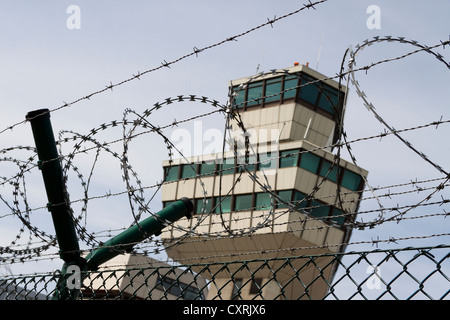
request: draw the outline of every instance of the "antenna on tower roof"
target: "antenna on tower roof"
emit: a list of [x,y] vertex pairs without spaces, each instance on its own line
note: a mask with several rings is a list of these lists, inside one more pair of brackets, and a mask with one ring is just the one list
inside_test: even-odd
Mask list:
[[256,75],[258,73],[261,65],[262,65],[264,58],[264,56],[266,49],[264,49],[261,60],[257,67],[256,71]]
[[318,71],[319,62],[320,60],[320,56],[322,48],[324,36],[324,32],[323,31],[322,35],[319,49],[317,61],[316,67],[316,71]]

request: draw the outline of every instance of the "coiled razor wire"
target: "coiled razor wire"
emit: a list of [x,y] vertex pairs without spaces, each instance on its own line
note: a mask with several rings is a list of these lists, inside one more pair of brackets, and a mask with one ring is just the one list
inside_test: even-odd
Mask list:
[[[435,52],[431,50],[442,45],[444,48],[450,41],[446,41],[432,47],[422,45],[413,40],[408,40],[403,37],[396,38],[391,36],[381,37],[377,36],[370,40],[365,40],[362,44],[358,44],[355,48],[355,51],[350,50],[350,58],[348,64],[349,80],[355,88],[357,94],[363,101],[364,106],[368,109],[381,124],[386,127],[388,131],[395,135],[404,145],[413,151],[425,161],[431,165],[442,174],[446,176],[446,180],[436,186],[434,190],[423,199],[416,204],[418,205],[429,200],[433,195],[442,190],[444,186],[450,179],[450,174],[439,165],[433,161],[426,155],[415,147],[407,140],[401,136],[399,132],[377,113],[374,106],[369,100],[366,94],[362,91],[358,82],[355,77],[354,69],[356,65],[356,57],[362,50],[372,45],[386,42],[389,43],[397,43],[410,45],[419,48],[406,54],[394,59],[389,59],[380,61],[369,66],[365,66],[364,70],[368,70],[372,67],[381,63],[402,59],[410,55],[420,52],[424,52],[431,55],[450,69],[450,64],[446,62],[441,54]],[[367,227],[373,227],[384,222],[385,220],[383,207],[380,201],[377,201],[380,208],[379,218],[375,221],[363,223],[358,221],[354,226],[360,229]],[[350,147],[346,147],[349,153],[353,162],[360,172],[359,167],[353,154]],[[389,219],[395,219],[400,216],[404,215],[415,207],[412,207],[404,211],[400,212]],[[370,186],[366,178],[363,175],[366,185]],[[347,140],[346,135],[343,135],[344,140]]]
[[[163,141],[166,147],[169,161],[172,165],[174,151],[178,152],[188,165],[190,162],[163,133],[163,129],[168,128],[217,113],[226,115],[225,128],[229,127],[230,121],[236,121],[244,139],[244,164],[237,164],[245,170],[240,170],[231,189],[222,191],[222,171],[219,171],[219,197],[231,193],[243,174],[247,174],[261,190],[268,193],[271,199],[271,208],[262,214],[263,219],[257,226],[240,229],[232,229],[226,225],[220,202],[218,208],[224,230],[231,236],[247,236],[285,214],[294,210],[308,214],[304,208],[299,210],[298,203],[286,202],[276,194],[263,169],[259,177],[248,170],[247,166],[254,151],[234,97],[251,82],[263,76],[281,74],[286,74],[288,70],[273,70],[267,73],[261,73],[252,77],[236,90],[230,90],[227,103],[223,104],[207,97],[194,95],[181,95],[158,102],[151,108],[139,113],[131,109],[125,109],[122,120],[103,124],[84,135],[68,130],[61,131],[59,136],[60,158],[64,162],[63,171],[66,184],[69,180],[70,172],[74,172],[83,188],[84,198],[80,200],[83,204],[79,214],[72,213],[80,240],[89,246],[96,247],[103,245],[94,232],[88,232],[86,223],[82,225],[82,219],[86,217],[89,199],[108,198],[115,195],[89,196],[90,181],[98,164],[100,152],[106,152],[120,163],[126,191],[117,194],[128,194],[129,205],[132,216],[131,225],[138,224],[142,214],[153,216],[160,220],[150,209],[149,203],[156,199],[156,194],[163,184],[165,179],[150,186],[145,186],[139,178],[138,172],[133,169],[128,156],[131,141],[138,136],[155,132]],[[376,112],[374,107],[360,87],[355,75],[357,71],[367,70],[377,65],[398,60],[419,52],[425,52],[432,55],[449,69],[449,65],[440,54],[433,51],[436,47],[448,45],[447,41],[431,47],[422,45],[415,41],[392,37],[376,37],[356,46],[356,51],[347,50],[344,56],[340,72],[334,77],[319,79],[287,90],[291,90],[328,79],[339,79],[339,87],[347,76],[347,89],[350,82],[367,108],[388,130],[384,135],[392,134],[443,175],[443,180],[437,185],[428,189],[430,193],[423,199],[388,218],[380,198],[364,177],[366,185],[379,205],[379,215],[376,220],[368,222],[359,222],[347,219],[347,227],[362,229],[367,227],[372,228],[388,221],[398,221],[408,212],[424,204],[434,195],[445,188],[450,178],[448,172],[442,168],[400,135],[401,131],[394,128]],[[3,262],[21,262],[37,258],[56,245],[55,237],[34,226],[29,213],[38,208],[31,208],[28,203],[25,181],[25,174],[36,168],[36,153],[33,147],[12,147],[0,151],[4,154],[18,150],[25,150],[31,154],[26,161],[7,156],[0,158],[0,162],[13,163],[20,171],[11,178],[3,177],[0,185],[4,187],[9,185],[13,187],[12,203],[0,193],[0,200],[23,225],[16,237],[9,245],[0,247]],[[402,56],[391,59],[382,60],[367,66],[356,68],[356,55],[366,47],[383,42],[407,44],[419,48]],[[343,124],[343,116],[346,101],[339,101],[334,106],[337,138],[333,145],[327,147],[337,148],[332,164],[327,172],[302,202],[314,197],[335,166],[339,166],[341,148],[345,147],[350,154],[352,162],[359,168],[356,158],[351,149],[351,144],[364,138],[349,142]],[[202,103],[211,107],[213,111],[161,126],[157,125],[150,120],[153,113],[174,104],[186,102]],[[196,173],[195,178],[199,181],[203,194],[203,208],[191,227],[184,227],[176,223],[172,226],[184,234],[169,243],[164,243],[165,247],[179,244],[194,235],[207,238],[211,235],[195,229],[205,221],[209,214],[206,210],[206,199],[211,196],[207,193],[200,173]],[[95,151],[94,161],[87,180],[74,163],[77,154]],[[116,140],[102,143],[96,138],[97,134],[116,127],[122,127],[122,137]],[[30,238],[23,249],[14,249],[26,230],[30,230]],[[222,154],[224,158],[226,142],[232,145],[239,142],[235,138],[226,137],[227,129],[224,133]],[[344,211],[342,193],[337,185],[336,194],[345,217],[356,213]],[[70,140],[77,141],[71,152],[64,156],[62,148]],[[109,146],[120,141],[123,147],[122,154],[113,151]],[[289,209],[275,213],[275,203],[284,203]],[[154,189],[149,199],[143,192],[148,189]],[[441,119],[428,125],[437,125],[448,122]],[[344,72],[344,64],[349,54],[348,70]],[[235,157],[239,156],[236,149],[232,147]],[[149,253],[159,253],[158,247]],[[308,216],[307,219],[322,219],[317,217]],[[41,243],[40,247],[32,247],[35,243]],[[0,217],[11,216],[1,213]],[[85,147],[88,142],[93,147]],[[448,203],[444,198],[441,203]],[[167,226],[167,221],[160,221]],[[21,202],[25,208],[20,208]],[[337,108],[342,104],[343,108]]]

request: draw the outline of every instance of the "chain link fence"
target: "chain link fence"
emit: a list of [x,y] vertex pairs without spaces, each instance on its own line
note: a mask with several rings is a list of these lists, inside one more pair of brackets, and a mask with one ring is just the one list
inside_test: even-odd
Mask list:
[[[88,274],[81,286],[79,299],[108,300],[127,300],[131,299],[160,300],[293,300],[301,299],[350,300],[377,300],[382,299],[397,300],[448,300],[450,296],[450,259],[449,244],[431,247],[366,251],[291,257],[266,260],[256,260],[171,266],[167,265],[151,266],[118,266],[111,268],[104,268]],[[59,277],[58,272],[38,275],[6,277],[0,280],[0,300],[47,300],[53,298]],[[332,268],[338,268],[331,281],[327,276]]]

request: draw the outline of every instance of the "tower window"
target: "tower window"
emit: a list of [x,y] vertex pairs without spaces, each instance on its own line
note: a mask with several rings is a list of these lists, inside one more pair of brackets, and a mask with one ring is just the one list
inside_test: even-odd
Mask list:
[[334,109],[338,107],[338,90],[335,89],[327,85],[324,85],[324,88],[321,94],[318,105],[319,107],[320,108],[332,114],[336,113]]
[[245,172],[246,170],[246,169],[250,172],[254,172],[256,167],[257,160],[257,156],[249,156],[248,161],[248,163],[245,163],[245,156],[238,156],[238,161],[239,165],[238,168],[238,172]]
[[197,199],[195,202],[195,213],[198,214],[206,213],[206,214],[211,212],[212,199],[210,198],[205,198],[207,199],[201,198],[203,199]]
[[326,217],[329,215],[330,207],[324,203],[320,202],[321,201],[312,200],[311,203],[310,207],[311,209],[310,214],[311,216],[320,218],[321,217]]
[[265,192],[261,193],[258,193],[256,194],[255,207],[256,210],[270,210],[271,208],[271,198],[269,193]]
[[332,215],[333,216],[332,220],[336,222],[337,224],[342,225],[344,223],[345,219],[345,218],[342,211],[336,208],[333,208]]
[[253,205],[252,204],[252,194],[248,194],[244,195],[236,195],[235,198],[235,210],[237,211],[248,210],[252,210]]
[[233,88],[234,98],[233,105],[237,106],[239,108],[243,108],[245,104],[245,88],[240,88],[240,86],[234,86]]
[[203,162],[200,166],[200,175],[205,176],[210,176],[214,175],[215,169],[215,162]]
[[295,98],[296,95],[299,78],[297,75],[289,75],[291,76],[286,76],[284,80],[284,89],[283,98],[284,100],[288,99]]
[[319,90],[318,83],[314,82],[315,83],[311,83],[309,82],[314,81],[314,79],[303,74],[302,79],[301,86],[299,92],[299,98],[313,105],[316,105],[317,99],[319,94]]
[[231,212],[232,197],[230,196],[223,196],[221,197],[215,197],[214,200],[215,198],[214,204],[215,208],[214,212],[217,213],[223,212],[224,213]]
[[235,165],[234,160],[234,158],[227,158],[226,160],[225,158],[222,164],[219,164],[219,170],[220,170],[219,174],[226,175],[235,173],[234,172]]
[[297,208],[305,208],[307,205],[307,200],[305,200],[306,195],[303,193],[296,190],[294,190],[294,194],[293,201]]
[[251,106],[260,104],[262,101],[261,99],[263,95],[263,81],[259,81],[257,82],[251,83],[248,85],[247,102],[247,106]]
[[[289,74],[282,76],[274,77],[263,80],[255,81],[232,87],[233,95],[232,105],[238,108],[252,107],[278,101],[282,103],[286,100],[293,99],[305,101],[309,107],[315,110],[322,110],[324,114],[333,119],[333,115],[336,113],[336,109],[342,105],[344,94],[331,86],[304,73],[301,72],[296,74]],[[337,101],[340,93],[342,101]],[[337,102],[341,102],[339,106]]]
[[[286,202],[290,202],[292,197],[292,190],[280,190],[282,191],[278,191],[278,195],[280,199]],[[279,202],[277,206],[279,208],[288,208],[288,205],[281,202]]]
[[320,171],[320,175],[323,177],[324,177],[328,174],[327,178],[332,181],[336,183],[338,178],[338,168],[337,164],[334,164],[334,165],[330,172],[330,170],[332,163],[324,160],[321,167]]
[[282,90],[282,85],[281,78],[272,78],[274,79],[269,79],[266,81],[265,92],[265,97],[264,101],[265,103],[277,101],[281,100],[281,96],[280,93]]
[[308,152],[305,152],[301,154],[300,167],[309,171],[316,174],[318,170],[320,162],[320,157],[312,153]]
[[181,179],[191,178],[195,177],[196,173],[196,164],[186,164],[182,166],[181,177]]
[[347,170],[345,170],[342,181],[342,186],[353,191],[358,191],[362,180],[361,176],[351,171]]
[[299,150],[282,150],[284,151],[280,151],[280,168],[290,167],[297,166],[298,162],[299,152]]
[[273,169],[277,169],[278,161],[278,152],[269,152],[267,153],[263,153],[259,154],[259,161],[257,165],[257,170],[261,170],[262,169],[266,170]]
[[178,180],[179,172],[179,166],[171,166],[169,167],[165,167],[164,170],[164,180],[167,181],[174,181]]

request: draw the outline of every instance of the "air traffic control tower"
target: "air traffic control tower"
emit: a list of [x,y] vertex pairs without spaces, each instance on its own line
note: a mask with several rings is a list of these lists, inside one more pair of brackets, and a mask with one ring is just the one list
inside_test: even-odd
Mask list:
[[162,200],[164,206],[182,197],[193,199],[196,214],[192,220],[184,219],[165,229],[161,236],[169,258],[186,264],[244,261],[266,258],[266,266],[258,269],[262,262],[247,263],[244,269],[240,263],[228,265],[227,271],[218,272],[220,264],[211,264],[209,268],[214,281],[209,290],[208,299],[249,299],[262,297],[266,299],[319,299],[324,298],[338,266],[330,264],[331,257],[323,257],[308,265],[301,259],[291,260],[290,267],[280,268],[284,262],[275,258],[343,252],[351,236],[350,224],[356,217],[367,171],[335,156],[332,147],[338,137],[338,129],[344,114],[344,101],[347,88],[319,73],[305,65],[296,64],[291,67],[230,81],[229,89],[234,116],[229,122],[228,127],[232,133],[232,147],[226,152],[163,162],[165,180],[162,186]]

